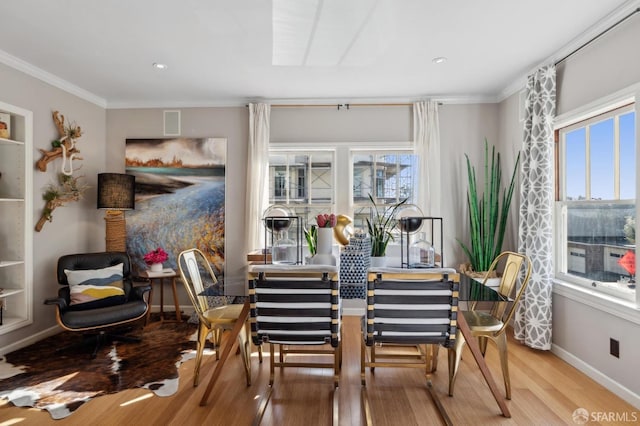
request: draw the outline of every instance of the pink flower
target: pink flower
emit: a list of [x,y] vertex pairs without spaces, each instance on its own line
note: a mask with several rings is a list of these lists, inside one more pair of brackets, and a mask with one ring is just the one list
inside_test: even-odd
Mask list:
[[150,265],[152,264],[165,262],[168,258],[168,255],[162,248],[158,247],[157,249],[145,254],[143,258],[146,264]]
[[337,223],[337,219],[334,213],[331,214],[319,214],[316,218],[317,223],[320,228],[331,228],[335,227]]

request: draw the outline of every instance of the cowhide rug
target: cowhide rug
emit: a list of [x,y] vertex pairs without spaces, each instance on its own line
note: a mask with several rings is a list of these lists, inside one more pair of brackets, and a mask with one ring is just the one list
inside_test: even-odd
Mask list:
[[142,338],[141,343],[106,342],[98,352],[94,360],[90,356],[93,346],[81,346],[56,352],[57,348],[82,340],[80,333],[64,332],[45,339],[30,346],[5,355],[0,362],[0,397],[8,400],[17,406],[33,407],[49,411],[53,419],[64,418],[92,398],[132,388],[147,388],[159,396],[170,396],[178,390],[178,367],[182,362],[195,357],[195,340],[196,325],[189,323],[185,320],[180,323],[152,324],[145,329],[139,327],[127,334]]

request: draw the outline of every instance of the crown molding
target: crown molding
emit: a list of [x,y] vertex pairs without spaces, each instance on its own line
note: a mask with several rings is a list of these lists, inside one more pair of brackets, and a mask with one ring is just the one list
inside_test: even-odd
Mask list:
[[106,108],[107,104],[106,100],[69,82],[18,58],[0,49],[0,62],[6,65],[69,93],[103,108]]
[[162,108],[166,109],[193,108],[231,107],[245,107],[249,101],[241,99],[220,99],[213,101],[203,101],[199,102],[179,100],[171,101],[136,101],[108,102],[105,108],[108,109],[153,109]]

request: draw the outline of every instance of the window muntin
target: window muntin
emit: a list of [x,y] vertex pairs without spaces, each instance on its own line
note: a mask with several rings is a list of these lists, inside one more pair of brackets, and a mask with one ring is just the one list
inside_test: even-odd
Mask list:
[[271,150],[269,157],[269,204],[277,204],[286,206],[291,212],[300,217],[301,225],[305,227],[309,224],[315,224],[315,216],[320,213],[335,212],[335,151],[316,151],[291,149],[286,151]]
[[382,209],[405,199],[406,197],[408,203],[416,203],[419,185],[418,155],[409,150],[394,151],[388,150],[370,151],[364,152],[353,150],[352,157],[353,194],[352,202],[354,209],[354,227],[366,229],[366,219],[371,213],[371,204],[369,198],[370,193],[377,205]]
[[560,154],[559,171],[561,193],[556,212],[556,225],[559,237],[557,243],[556,257],[557,273],[563,279],[587,286],[594,290],[633,300],[634,292],[627,282],[632,275],[620,265],[619,260],[630,253],[635,254],[635,236],[629,233],[630,223],[635,224],[636,211],[635,192],[635,157],[635,112],[632,105],[617,109],[590,119],[559,129]]

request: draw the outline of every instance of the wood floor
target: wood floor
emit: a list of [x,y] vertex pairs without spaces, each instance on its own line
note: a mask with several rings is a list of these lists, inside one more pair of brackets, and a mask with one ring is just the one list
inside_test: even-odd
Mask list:
[[[469,352],[465,349],[453,398],[447,395],[448,383],[446,350],[440,350],[438,370],[433,379],[436,390],[455,425],[573,425],[572,414],[577,408],[584,408],[590,412],[608,412],[623,413],[640,419],[640,411],[622,400],[549,352],[535,351],[510,340],[509,345],[512,400],[507,402],[512,415],[511,419],[503,418]],[[253,358],[253,385],[246,387],[241,360],[231,356],[205,408],[198,406],[216,359],[205,356],[201,373],[202,381],[199,387],[192,388],[193,360],[180,366],[180,384],[178,392],[170,397],[158,397],[146,390],[138,389],[95,398],[65,419],[55,421],[45,412],[15,407],[7,403],[0,405],[0,426],[16,425],[205,425],[251,425],[262,395],[266,390],[269,374],[268,349],[264,362],[259,365],[256,351]],[[274,391],[262,422],[263,426],[310,426],[331,424],[332,369],[293,368],[277,374]],[[421,371],[416,369],[389,369],[377,368],[373,376],[367,371],[367,389],[375,425],[442,425],[437,412],[429,397]],[[345,317],[343,332],[344,357],[339,391],[340,425],[360,425],[364,423],[359,366],[360,337],[358,317]],[[487,361],[501,390],[503,386],[495,346],[487,349]],[[615,422],[602,422],[611,426]]]

